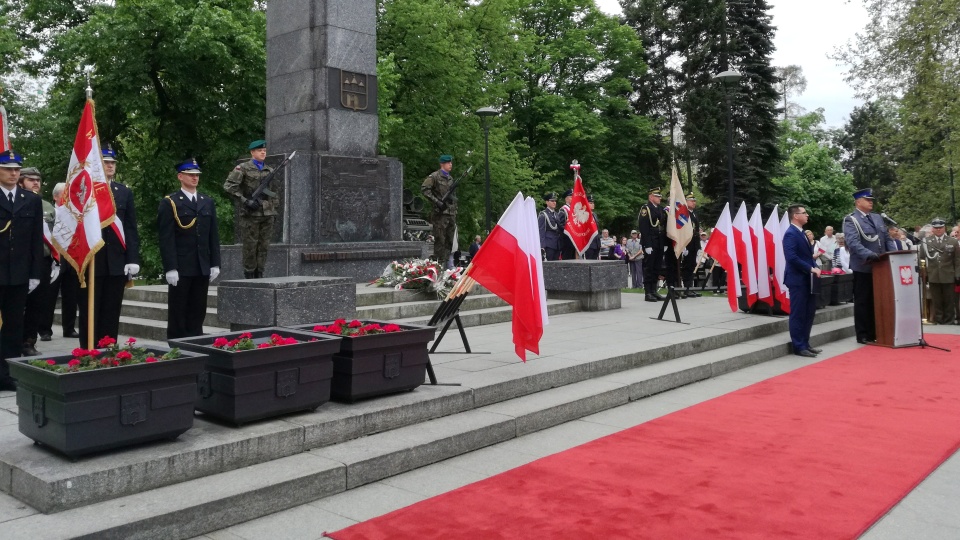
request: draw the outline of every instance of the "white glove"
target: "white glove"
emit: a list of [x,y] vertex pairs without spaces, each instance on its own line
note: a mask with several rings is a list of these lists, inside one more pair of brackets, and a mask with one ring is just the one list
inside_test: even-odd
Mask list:
[[667,252],[668,250],[668,246],[664,246],[663,249],[664,252]]
[[684,249],[682,252],[682,256],[687,256],[688,254],[688,249]]
[[53,282],[58,278],[60,271],[60,266],[55,260],[51,265],[50,281]]
[[214,280],[219,276],[220,272],[220,268],[218,267],[211,267],[210,270],[210,281]]
[[127,279],[132,279],[138,274],[140,270],[140,266],[137,264],[126,264],[124,267],[124,274],[129,278]]
[[648,255],[652,254],[652,248],[648,248],[650,247],[644,249],[645,253]]
[[179,274],[177,270],[171,270],[166,273],[165,276],[167,283],[171,286],[176,287],[178,283],[179,279]]
[[36,279],[29,279],[28,284],[28,294],[33,292],[38,286],[40,284],[40,280]]

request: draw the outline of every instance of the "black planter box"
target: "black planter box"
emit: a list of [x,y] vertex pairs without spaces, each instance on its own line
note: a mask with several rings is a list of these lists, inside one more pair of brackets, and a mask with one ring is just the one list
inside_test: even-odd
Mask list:
[[832,275],[822,275],[820,278],[820,283],[821,287],[816,299],[817,309],[822,309],[830,305],[831,299],[834,292],[836,281],[836,276]]
[[[203,370],[204,356],[184,351],[182,358],[153,363],[62,374],[35,367],[25,362],[36,359],[51,359],[64,364],[73,358],[69,355],[33,357],[8,361],[11,376],[18,380],[17,399],[20,432],[35,441],[71,457],[151,441],[176,438],[193,426],[197,375]],[[159,354],[168,353],[168,349],[153,347],[147,349]]]
[[745,288],[741,288],[741,294],[738,298],[738,306],[741,311],[754,314],[773,315],[786,315],[786,312],[782,308],[780,301],[774,296],[772,306],[764,302],[760,301],[755,302],[752,306],[748,307],[747,302],[747,294]]
[[[429,358],[427,344],[434,339],[436,328],[431,326],[400,324],[404,331],[353,337],[344,337],[340,343],[340,350],[333,357],[334,370],[331,390],[333,398],[341,401],[352,402],[362,399],[415,389],[423,383]],[[333,322],[323,322],[293,327],[302,330],[311,330],[318,325],[329,326]],[[364,320],[364,324],[375,323],[383,325],[392,324],[386,321]],[[329,335],[318,333],[314,335]]]
[[[340,350],[340,337],[273,327],[215,335],[170,340],[169,345],[206,354],[205,371],[198,376],[196,410],[237,425],[294,412],[316,409],[330,399],[333,370],[332,355]],[[266,342],[273,333],[296,339],[302,343],[242,351],[227,351],[211,346],[217,337],[233,339],[248,331],[256,344]]]
[[830,305],[838,305],[851,302],[853,301],[853,274],[834,274],[834,286],[831,291],[830,301]]

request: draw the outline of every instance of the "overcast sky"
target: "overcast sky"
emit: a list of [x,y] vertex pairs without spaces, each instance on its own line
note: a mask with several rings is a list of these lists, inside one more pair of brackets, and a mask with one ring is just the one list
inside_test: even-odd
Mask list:
[[[773,23],[777,28],[774,41],[776,48],[772,60],[774,66],[798,65],[802,67],[808,83],[806,92],[794,100],[808,110],[824,107],[827,124],[832,127],[842,127],[853,108],[863,102],[854,97],[854,91],[843,79],[844,69],[826,55],[853,38],[855,33],[863,28],[867,21],[867,16],[860,0],[768,0],[772,6]],[[618,0],[596,0],[599,7],[607,13],[621,14]]]

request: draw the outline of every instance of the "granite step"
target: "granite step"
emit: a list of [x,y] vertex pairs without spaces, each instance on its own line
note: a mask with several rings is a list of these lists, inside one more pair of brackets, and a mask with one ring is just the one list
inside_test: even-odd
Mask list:
[[[119,334],[129,336],[162,342],[166,342],[166,319],[164,306],[164,314],[163,319],[149,318],[121,315],[119,322]],[[216,312],[209,309],[205,321],[203,332],[209,334],[228,332],[229,328],[207,325],[208,322],[216,319]],[[58,308],[54,313],[54,324],[61,325],[61,313]],[[160,308],[150,311],[157,312]],[[127,313],[125,307],[122,313]]]
[[[460,312],[460,317],[464,327],[472,327],[506,322],[512,320],[513,315],[512,306],[498,307],[475,309]],[[554,316],[572,313],[581,311],[580,301],[570,300],[547,299],[548,316]],[[431,315],[399,318],[393,321],[398,323],[419,324],[428,324]]]
[[[718,339],[702,338],[685,343],[682,350],[698,349],[702,352],[656,361],[672,353],[667,347],[658,354],[643,354],[642,365],[603,374],[602,364],[613,362],[622,365],[622,358],[588,363],[594,376],[564,382],[561,372],[573,377],[575,372],[545,368],[527,382],[540,378],[533,391],[483,404],[494,395],[505,396],[504,389],[483,392],[483,384],[454,392],[473,396],[474,407],[407,425],[393,421],[394,426],[359,437],[239,468],[119,497],[92,513],[82,506],[51,515],[35,514],[0,524],[2,538],[188,538],[316,500],[511,439],[577,419],[649,396],[790,354],[788,333],[768,331],[778,324],[770,324],[753,339],[737,339],[735,330],[732,343],[717,348]],[[811,344],[820,345],[854,335],[849,319],[825,317],[813,330]]]
[[[415,301],[408,300],[403,302],[363,306],[357,308],[357,318],[380,320],[398,320],[425,317],[429,320],[440,305],[440,300],[425,300]],[[468,295],[461,305],[461,311],[466,312],[484,309],[509,306],[509,304],[493,294]]]

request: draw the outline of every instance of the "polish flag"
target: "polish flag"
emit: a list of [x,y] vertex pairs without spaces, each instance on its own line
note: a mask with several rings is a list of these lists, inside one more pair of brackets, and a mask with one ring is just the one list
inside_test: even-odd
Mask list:
[[779,212],[779,207],[775,206],[764,227],[764,236],[767,258],[767,272],[771,275],[772,293],[775,299],[779,301],[785,312],[789,312],[789,300],[786,295],[786,288],[782,281],[785,268],[785,257],[783,251],[783,234],[780,229]]
[[771,291],[766,244],[760,205],[758,203],[750,219],[751,239],[756,261],[756,267],[758,287],[758,299],[766,303],[771,306],[773,305],[773,297]]
[[570,166],[575,172],[575,180],[572,197],[564,232],[570,238],[581,258],[592,241],[599,233],[597,224],[593,218],[579,172],[579,165],[575,164]]
[[737,261],[741,266],[742,278],[746,284],[747,302],[748,307],[753,305],[758,300],[758,285],[756,271],[756,261],[747,214],[745,201],[740,207],[733,221],[733,231],[736,250]]
[[61,255],[77,272],[81,286],[85,288],[85,273],[91,259],[103,245],[101,228],[112,225],[115,219],[115,206],[111,190],[104,171],[92,99],[87,99],[84,107],[68,169],[67,188],[64,193],[64,204],[58,207],[55,227],[52,233],[54,245]]
[[727,282],[727,295],[731,310],[735,313],[738,309],[738,298],[741,294],[739,275],[737,271],[737,257],[734,239],[734,233],[730,216],[729,202],[727,203],[704,249],[705,253],[715,260],[720,266],[726,270]]
[[784,212],[780,222],[780,233],[778,237],[779,243],[778,264],[782,258],[782,265],[777,267],[777,280],[781,287],[783,295],[780,301],[784,311],[789,313],[790,306],[789,295],[789,290],[784,283],[786,263],[783,251],[783,237],[785,233],[791,225],[788,212]]
[[505,301],[513,306],[512,327],[516,354],[525,362],[527,350],[539,355],[539,343],[548,320],[540,250],[536,203],[530,196],[525,199],[518,193],[489,235],[468,269],[469,276]]

